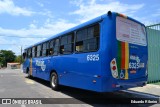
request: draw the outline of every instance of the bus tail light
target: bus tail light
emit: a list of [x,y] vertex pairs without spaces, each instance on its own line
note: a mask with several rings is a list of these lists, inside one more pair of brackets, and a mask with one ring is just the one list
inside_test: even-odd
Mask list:
[[115,71],[116,70],[116,66],[113,66],[112,69],[113,70]]
[[113,66],[115,63],[114,59],[112,62]]
[[116,78],[118,77],[118,71],[116,61],[115,57],[110,63],[110,67],[111,71],[113,77]]

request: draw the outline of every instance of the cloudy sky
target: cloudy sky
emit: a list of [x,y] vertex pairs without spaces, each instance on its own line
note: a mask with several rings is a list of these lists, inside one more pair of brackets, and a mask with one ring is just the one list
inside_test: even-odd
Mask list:
[[160,0],[0,0],[0,49],[10,50],[14,51],[16,55],[20,55],[20,49],[21,45],[24,49],[27,46],[35,43],[49,37],[86,21],[93,18],[106,13],[110,10],[118,12],[134,18],[142,22],[147,25],[160,22]]

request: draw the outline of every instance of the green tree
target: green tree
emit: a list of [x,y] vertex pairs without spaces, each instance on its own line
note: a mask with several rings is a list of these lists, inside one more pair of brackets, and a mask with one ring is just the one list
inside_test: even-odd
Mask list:
[[17,57],[16,55],[15,62],[21,63],[21,59],[22,60],[22,64],[24,60],[23,60],[21,55],[18,55]]
[[0,50],[0,61],[1,65],[6,67],[8,62],[14,62],[16,55],[15,57],[15,53],[10,50]]

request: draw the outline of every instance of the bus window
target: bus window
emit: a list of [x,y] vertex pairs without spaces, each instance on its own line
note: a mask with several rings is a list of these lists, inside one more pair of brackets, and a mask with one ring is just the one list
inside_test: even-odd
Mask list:
[[58,55],[59,51],[59,39],[57,39],[59,38],[55,39],[55,43],[53,47],[53,55]]
[[118,16],[116,19],[116,36],[117,40],[124,42],[127,42],[133,44],[145,46],[147,45],[146,34],[145,27],[139,24],[128,19],[123,18]]
[[42,48],[42,56],[46,56],[47,52],[47,43],[43,43]]
[[27,54],[28,58],[32,58],[32,49],[30,47],[27,52]]
[[32,56],[33,58],[36,57],[36,53],[37,49],[35,45],[33,48],[32,46]]
[[41,46],[42,45],[38,45],[37,48],[37,57],[40,57],[42,55]]
[[60,54],[64,54],[64,45],[68,44],[67,43],[67,36],[64,36],[62,37],[61,38],[60,50]]
[[73,36],[74,38],[73,34],[72,32],[72,34],[68,34],[68,35],[62,37],[61,39],[60,50],[60,54],[69,54],[73,52],[73,46],[74,40]]
[[49,50],[48,54],[51,55],[53,55],[53,48],[55,41],[56,40],[51,40],[49,43]]
[[64,54],[69,54],[73,52],[74,40],[74,33],[67,35],[67,43],[68,44],[64,45]]
[[94,51],[98,50],[99,44],[99,33],[100,35],[99,28],[99,24],[97,24],[91,27],[86,28],[78,31],[76,37],[76,52],[87,52]]

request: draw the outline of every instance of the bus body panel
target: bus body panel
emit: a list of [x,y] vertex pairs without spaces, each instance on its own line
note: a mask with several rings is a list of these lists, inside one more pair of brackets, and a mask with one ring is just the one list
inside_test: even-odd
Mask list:
[[[106,23],[102,25],[106,26],[104,28],[111,30],[109,31],[105,31],[107,30],[103,29],[103,40],[105,40],[109,43],[108,44],[103,41],[104,42],[103,45],[107,44],[106,47],[104,45],[104,52],[102,56],[104,60],[102,62],[105,66],[102,65],[102,72],[103,76],[102,81],[102,92],[118,90],[123,89],[132,88],[130,87],[144,86],[147,80],[147,76],[148,76],[146,72],[147,68],[147,63],[148,57],[147,46],[142,46],[130,43],[125,42],[121,43],[121,41],[118,41],[116,37],[116,20],[117,14],[113,14],[111,19],[113,20],[108,20],[107,18],[103,21]],[[123,70],[123,65],[121,64],[125,62],[121,61],[125,59],[126,58],[122,58],[122,52],[123,54],[125,50],[123,48],[121,51],[121,55],[119,55],[119,47],[118,45],[124,44],[127,43],[128,45],[128,68],[126,69],[128,73],[128,75],[126,79],[125,76],[125,70]],[[120,79],[120,75],[119,73],[119,77],[115,78],[112,75],[111,71],[112,67],[110,63],[114,58],[117,64],[119,58],[120,60],[120,66],[117,66],[117,69],[124,74],[122,79],[121,77]],[[141,65],[142,64],[143,64],[141,68],[134,68],[135,66],[131,65],[136,63],[137,65],[137,59]],[[136,21],[132,19],[130,17],[129,20]],[[137,23],[139,23],[138,21]],[[126,57],[125,55],[124,57]]]
[[[99,50],[96,52],[79,53],[75,53],[67,55],[63,55],[51,56],[36,58],[32,58],[32,67],[33,67],[32,74],[35,77],[41,78],[49,81],[50,79],[50,74],[53,70],[57,72],[59,79],[59,84],[78,88],[95,91],[100,92],[108,92],[140,86],[144,86],[147,80],[147,63],[148,59],[147,46],[142,46],[135,44],[130,43],[117,40],[116,33],[116,18],[118,17],[117,13],[112,13],[112,15],[104,15],[93,20],[93,23],[90,21],[86,23],[74,28],[72,29],[76,30],[76,28],[81,28],[80,26],[87,26],[87,23],[89,24],[93,24],[94,23],[99,22],[100,26],[100,43]],[[113,75],[112,68],[113,70],[112,62],[116,63],[117,75],[119,76],[115,77]],[[132,64],[136,63],[137,59],[140,63],[144,63],[143,64],[141,68],[135,68]],[[31,60],[27,59],[24,63],[24,72],[27,67],[29,67],[29,63]],[[135,20],[130,18],[127,18],[127,19],[137,23],[143,26],[142,24]],[[126,58],[123,54],[123,52],[128,52],[128,59],[126,60]],[[124,45],[125,49],[119,48],[120,46],[118,45]],[[90,60],[90,58],[94,56],[99,56],[94,59]],[[128,62],[123,65],[124,61],[121,61],[124,59]],[[120,73],[123,72],[123,78],[119,78],[122,77]],[[127,64],[128,68],[125,68]],[[125,74],[127,71],[127,75]],[[127,49],[129,50],[124,50]]]
[[[87,58],[88,55],[95,55],[100,54],[97,52],[94,52],[90,53],[84,53],[80,54],[66,55],[61,56],[59,60],[60,60],[59,76],[59,80],[60,84],[84,89],[97,91],[101,89],[100,88],[101,82],[99,78],[96,78],[97,75],[100,75],[101,72],[100,71],[101,67],[99,61],[100,63],[100,59],[97,61],[88,61]],[[97,82],[92,82],[95,81]]]

